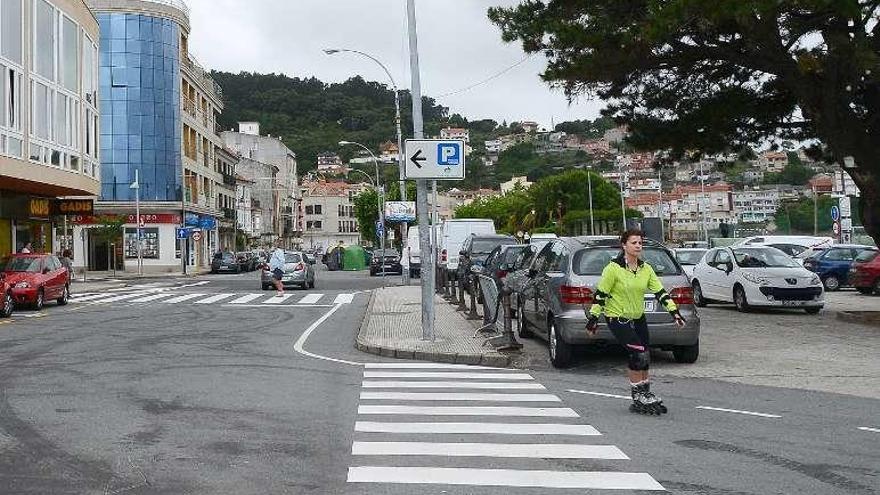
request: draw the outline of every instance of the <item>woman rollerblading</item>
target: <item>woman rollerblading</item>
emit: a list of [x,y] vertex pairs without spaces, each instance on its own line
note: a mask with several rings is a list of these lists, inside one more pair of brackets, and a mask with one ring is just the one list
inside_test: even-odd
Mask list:
[[595,301],[588,312],[587,331],[593,336],[598,330],[599,316],[604,314],[609,329],[619,343],[629,352],[628,373],[631,389],[632,402],[630,412],[658,415],[668,412],[662,400],[651,392],[649,375],[650,351],[649,331],[644,311],[644,293],[653,293],[658,301],[672,316],[678,326],[683,327],[686,323],[673,300],[666,292],[652,267],[641,259],[644,234],[638,230],[627,230],[621,236],[622,253],[604,268],[595,295]]

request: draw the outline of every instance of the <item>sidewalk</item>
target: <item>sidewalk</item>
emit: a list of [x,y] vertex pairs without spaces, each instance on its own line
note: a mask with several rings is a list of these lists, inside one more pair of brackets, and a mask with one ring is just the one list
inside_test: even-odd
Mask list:
[[74,279],[71,280],[71,292],[85,293],[86,292],[98,292],[106,290],[125,287],[133,283],[147,282],[168,279],[190,277],[209,273],[210,269],[199,269],[189,268],[196,271],[188,271],[186,276],[179,272],[159,273],[153,273],[145,274],[141,277],[135,272],[116,271],[115,275],[112,271],[98,272],[86,272],[85,277],[87,281],[83,282],[83,275],[82,271],[77,271]]
[[479,322],[468,321],[463,314],[455,311],[454,307],[435,295],[435,338],[434,342],[422,340],[421,309],[421,286],[400,286],[377,289],[373,293],[356,341],[356,346],[360,351],[391,357],[449,363],[502,367],[511,366],[515,357],[481,346],[486,337],[473,338]]

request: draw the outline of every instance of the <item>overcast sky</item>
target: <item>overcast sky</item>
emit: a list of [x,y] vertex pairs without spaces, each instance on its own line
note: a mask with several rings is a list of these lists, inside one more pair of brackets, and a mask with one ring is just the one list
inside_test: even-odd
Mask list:
[[[350,54],[324,55],[323,48],[353,48],[372,54],[388,66],[400,88],[409,88],[405,0],[186,0],[191,8],[190,52],[207,68],[235,72],[283,73],[293,77],[316,77],[326,82],[342,81],[358,73],[368,80],[384,82],[387,76],[371,61]],[[549,127],[550,123],[597,117],[602,102],[582,100],[570,105],[562,93],[549,88],[537,75],[544,69],[544,59],[537,55],[487,83],[466,91],[446,96],[486,79],[523,60],[525,56],[518,44],[503,44],[499,31],[486,17],[487,8],[494,5],[513,5],[517,0],[416,0],[423,95],[436,98],[442,104],[470,119],[483,118],[512,121],[533,120]]]

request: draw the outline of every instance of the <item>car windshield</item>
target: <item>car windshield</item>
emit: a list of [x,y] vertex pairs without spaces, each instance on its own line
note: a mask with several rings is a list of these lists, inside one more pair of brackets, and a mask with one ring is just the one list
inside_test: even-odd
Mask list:
[[[575,254],[573,266],[576,275],[600,275],[609,262],[618,256],[621,252],[619,248],[603,247],[581,249]],[[642,259],[651,265],[657,275],[677,275],[682,273],[668,251],[659,248],[645,247],[642,252]]]
[[479,255],[487,255],[494,249],[500,245],[505,245],[516,244],[516,241],[512,239],[500,238],[495,238],[493,239],[474,239],[472,246],[472,253]]
[[867,262],[871,261],[879,255],[880,251],[873,249],[866,249],[858,254],[855,260],[857,262]]
[[503,263],[508,264],[513,264],[522,251],[525,250],[526,246],[514,246],[506,249]]
[[40,272],[41,263],[39,258],[31,257],[10,257],[5,266],[5,271],[10,272],[25,272],[36,273]]
[[760,248],[741,248],[733,250],[734,256],[738,265],[743,268],[774,268],[797,267],[800,266],[783,252],[776,249]]
[[302,261],[301,255],[297,253],[288,253],[286,254],[285,255],[285,263],[298,263]]
[[678,251],[675,253],[677,259],[681,264],[686,265],[695,265],[699,263],[706,251],[704,250],[699,250],[695,251]]

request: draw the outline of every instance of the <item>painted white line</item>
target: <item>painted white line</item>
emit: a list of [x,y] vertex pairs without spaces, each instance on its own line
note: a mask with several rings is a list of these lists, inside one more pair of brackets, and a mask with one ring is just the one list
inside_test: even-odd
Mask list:
[[300,300],[299,300],[297,304],[314,304],[318,302],[325,294],[319,293],[315,293],[313,294],[309,294],[304,297]]
[[95,303],[100,304],[108,303],[112,302],[116,302],[139,297],[143,296],[146,294],[143,292],[136,293],[120,295],[94,301]]
[[411,401],[474,401],[497,402],[561,402],[560,398],[552,394],[530,394],[526,393],[514,394],[492,393],[432,393],[428,392],[424,393],[388,392],[361,392],[360,397],[361,400],[388,400]]
[[862,431],[872,432],[876,433],[880,433],[880,428],[862,427],[857,428]]
[[352,303],[354,298],[354,294],[346,293],[337,295],[334,301],[334,304],[348,304]]
[[363,363],[361,363],[318,355],[304,350],[303,346],[308,338],[318,327],[338,310],[343,306],[341,305],[334,305],[333,307],[306,329],[296,342],[294,344],[294,350],[299,353],[312,358],[333,362],[357,366],[363,366]]
[[487,389],[510,390],[546,390],[542,384],[533,382],[471,382],[463,381],[459,382],[451,381],[364,381],[361,387],[369,389],[373,388],[408,389],[426,389],[439,388],[462,389]]
[[457,468],[400,467],[357,466],[349,468],[347,481],[351,483],[439,484],[455,485],[583,489],[652,490],[664,491],[663,486],[646,473],[553,471]]
[[412,415],[435,416],[508,416],[531,417],[564,417],[575,418],[579,417],[575,411],[569,408],[538,408],[503,406],[432,406],[358,405],[358,414],[369,415]]
[[209,281],[203,281],[199,282],[177,286],[179,288],[195,287],[205,285],[211,282]]
[[482,366],[458,364],[453,364],[409,362],[390,362],[386,363],[365,363],[365,369],[444,369],[467,370],[503,370],[503,368],[495,368]]
[[132,300],[131,302],[136,303],[142,303],[149,302],[169,297],[176,295],[172,293],[159,293],[161,294],[156,294],[137,299]]
[[228,304],[244,304],[264,296],[264,293],[259,293],[257,294],[247,294],[229,302]]
[[199,301],[196,301],[195,304],[210,304],[218,302],[236,295],[233,293],[221,293],[223,294],[218,294]]
[[288,299],[294,295],[292,294],[286,293],[282,295],[276,295],[262,302],[262,304],[271,305],[276,304],[280,304]]
[[778,415],[763,413],[749,411],[739,410],[720,408],[705,406],[696,406],[696,409],[724,412],[755,416],[769,418],[781,418],[782,416]]
[[532,380],[531,375],[524,373],[478,373],[456,372],[418,372],[376,371],[364,371],[364,378],[430,378],[453,379],[484,379],[513,380]]
[[163,303],[174,304],[197,298],[206,296],[208,294],[197,293],[193,294],[187,294],[173,298],[168,300],[162,301]]
[[294,308],[331,308],[335,306],[328,304],[324,305],[310,305],[288,304],[269,303],[257,304],[240,304],[224,303],[223,306],[227,307],[250,308],[272,309],[273,308],[285,309]]
[[619,395],[603,393],[578,390],[570,389],[566,392],[581,394],[590,395],[609,398],[623,399],[628,400],[632,400],[632,397],[628,396]]
[[374,442],[354,441],[352,447],[352,455],[371,456],[406,456],[410,455],[427,456],[518,458],[571,459],[589,459],[626,460],[630,459],[620,449],[612,445],[589,445],[541,443],[535,444],[479,443],[445,443],[423,442]]
[[100,294],[93,294],[85,296],[79,296],[75,298],[71,298],[71,302],[77,303],[81,302],[92,301],[99,299],[107,298],[109,297],[113,297],[113,294],[102,293]]
[[482,423],[448,422],[433,423],[428,422],[391,423],[358,421],[355,425],[355,431],[367,433],[422,434],[487,434],[510,435],[560,435],[583,436],[598,436],[602,435],[595,428],[589,425],[565,424],[547,424],[527,423],[523,424],[511,423]]

